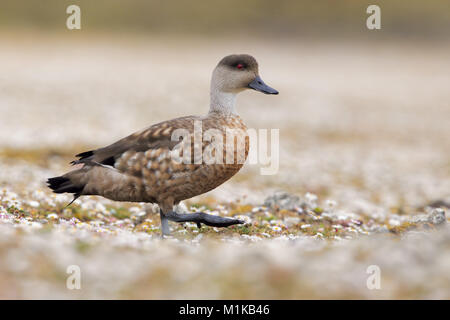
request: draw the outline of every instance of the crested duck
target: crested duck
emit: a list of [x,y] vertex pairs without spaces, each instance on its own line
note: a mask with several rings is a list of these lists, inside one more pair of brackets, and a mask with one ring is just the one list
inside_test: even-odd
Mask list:
[[[212,215],[201,212],[186,214],[176,213],[173,209],[179,202],[207,192],[219,186],[238,172],[247,158],[249,147],[249,140],[246,132],[247,128],[235,109],[236,94],[246,89],[251,89],[268,94],[278,94],[278,92],[264,83],[259,74],[257,61],[252,56],[244,54],[233,54],[223,58],[215,68],[212,75],[210,91],[210,108],[208,114],[203,116],[188,116],[162,122],[151,126],[128,136],[108,146],[78,154],[78,159],[71,163],[80,167],[61,176],[47,179],[48,186],[56,193],[74,193],[74,200],[83,195],[97,195],[117,201],[158,203],[160,210],[162,236],[170,234],[168,221],[183,222],[195,222],[199,228],[202,223],[209,226],[222,227],[244,223],[240,220]],[[222,136],[227,152],[221,157],[218,149],[211,152],[212,157],[218,161],[210,163],[204,157],[199,161],[179,161],[172,154],[180,145],[188,148],[179,150],[178,155],[193,160],[197,149],[195,126],[203,132],[211,129]],[[179,137],[174,139],[177,129],[186,130],[181,143]],[[201,152],[208,148],[211,143],[201,140]],[[231,139],[226,135],[229,130],[237,133]],[[230,153],[228,149],[231,145],[231,158],[226,158]],[[237,143],[243,139],[244,143]]]

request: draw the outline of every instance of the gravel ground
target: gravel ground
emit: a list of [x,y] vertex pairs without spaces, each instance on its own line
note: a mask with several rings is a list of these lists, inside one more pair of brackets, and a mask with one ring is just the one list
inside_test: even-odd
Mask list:
[[[94,38],[69,40],[60,38],[27,38],[6,36],[0,55],[0,181],[0,298],[375,298],[450,298],[450,235],[447,221],[450,202],[450,109],[448,46],[431,43],[420,45],[410,43],[322,42],[293,43],[271,40],[270,45],[258,40],[232,39],[218,42],[196,39],[179,41],[150,38],[120,40]],[[250,52],[259,60],[263,80],[281,92],[276,98],[245,92],[238,100],[238,110],[251,128],[280,128],[280,166],[276,175],[260,176],[258,165],[247,165],[235,178],[213,191],[185,202],[177,209],[190,212],[200,210],[219,215],[241,217],[247,224],[223,229],[204,227],[198,229],[194,224],[172,225],[173,237],[160,239],[158,209],[151,205],[113,202],[95,197],[81,198],[68,208],[69,196],[52,194],[45,188],[44,179],[63,173],[75,153],[106,144],[157,121],[182,115],[203,113],[207,110],[209,75],[218,58],[231,52]],[[66,286],[69,265],[79,266],[81,271],[81,290],[69,290]],[[374,268],[380,271],[380,288],[370,290],[367,282]]]

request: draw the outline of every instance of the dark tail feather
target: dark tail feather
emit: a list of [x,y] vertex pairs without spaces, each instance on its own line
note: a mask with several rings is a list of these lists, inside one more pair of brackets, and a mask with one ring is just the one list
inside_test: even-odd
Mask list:
[[65,209],[71,205],[75,200],[79,198],[81,194],[77,193],[76,194],[75,192],[74,197],[64,208]]
[[69,162],[73,165],[80,163],[81,163],[88,158],[94,155],[94,150],[90,150],[90,151],[83,152],[76,155],[79,159]]
[[74,198],[66,207],[73,203],[81,194],[84,186],[82,187],[74,185],[69,178],[63,176],[59,176],[57,177],[49,178],[47,181],[48,187],[53,190],[54,193],[72,193],[74,194]]

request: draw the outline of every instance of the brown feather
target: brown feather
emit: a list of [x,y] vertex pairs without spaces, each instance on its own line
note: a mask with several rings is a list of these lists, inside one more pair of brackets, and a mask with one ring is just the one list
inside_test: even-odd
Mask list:
[[[100,195],[113,200],[120,201],[154,202],[161,203],[171,199],[170,203],[175,203],[212,190],[230,178],[239,171],[243,164],[238,162],[238,154],[244,154],[244,161],[248,154],[249,145],[245,125],[237,115],[224,115],[212,113],[205,117],[192,116],[179,118],[157,124],[133,134],[106,147],[94,150],[86,157],[82,158],[78,161],[86,164],[80,177],[77,169],[70,174],[71,181],[79,181],[78,185],[84,185],[82,194]],[[237,141],[233,141],[234,153],[234,163],[226,164],[226,155],[224,151],[223,164],[206,164],[204,160],[201,164],[193,164],[194,158],[194,124],[195,120],[202,121],[202,130],[215,129],[222,133],[224,142],[226,142],[226,129],[241,129],[240,136],[244,135],[244,145],[240,146]],[[178,163],[171,158],[170,152],[180,141],[172,141],[171,134],[175,129],[187,129],[191,137],[191,164]],[[103,162],[114,157],[114,167],[105,166]],[[202,153],[210,143],[203,140]],[[245,148],[238,151],[238,147]]]

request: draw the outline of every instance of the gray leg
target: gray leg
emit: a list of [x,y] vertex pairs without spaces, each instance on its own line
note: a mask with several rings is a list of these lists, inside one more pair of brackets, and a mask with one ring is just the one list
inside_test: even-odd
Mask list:
[[201,212],[192,213],[188,214],[180,214],[173,211],[168,212],[164,215],[169,220],[177,222],[193,222],[198,224],[196,225],[200,228],[202,223],[209,226],[220,227],[227,227],[231,225],[240,224],[244,224],[244,221],[236,219],[222,217],[208,214]]
[[170,231],[169,220],[162,212],[161,210],[160,212],[161,226],[162,236],[169,235],[170,235]]

